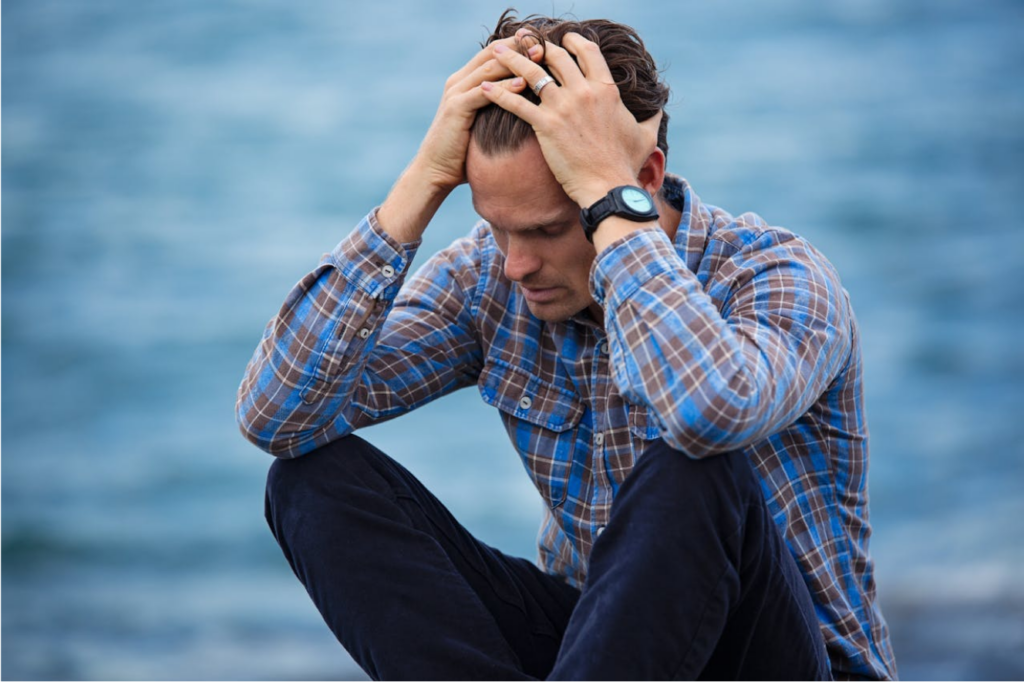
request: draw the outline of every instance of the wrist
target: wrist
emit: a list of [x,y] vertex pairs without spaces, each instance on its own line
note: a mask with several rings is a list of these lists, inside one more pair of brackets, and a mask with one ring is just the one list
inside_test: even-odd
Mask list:
[[595,203],[606,196],[611,190],[619,186],[630,185],[638,186],[636,178],[625,175],[615,179],[603,179],[589,183],[578,190],[573,198],[577,201],[581,209],[585,209],[590,207]]
[[644,189],[634,184],[627,184],[615,187],[589,207],[581,209],[580,221],[587,239],[593,242],[595,233],[603,224],[614,218],[620,218],[635,224],[651,223],[658,220],[659,214],[653,197]]
[[378,222],[381,228],[397,241],[404,244],[418,241],[436,212],[453,188],[443,186],[433,181],[428,173],[423,172],[414,161],[402,174],[392,188],[378,212]]
[[459,181],[453,180],[449,175],[438,170],[418,154],[410,163],[403,173],[403,179],[427,196],[438,198],[442,201],[460,184],[466,180]]
[[617,241],[640,230],[647,229],[658,224],[656,221],[641,223],[632,221],[616,216],[611,216],[602,222],[592,236],[592,241],[596,253],[600,254]]

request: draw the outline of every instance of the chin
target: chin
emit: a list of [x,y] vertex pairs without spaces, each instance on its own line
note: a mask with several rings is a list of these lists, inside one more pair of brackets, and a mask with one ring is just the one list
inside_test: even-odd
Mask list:
[[566,321],[585,308],[585,306],[575,306],[564,302],[560,303],[556,303],[542,304],[527,302],[527,306],[533,316],[545,322],[557,323]]

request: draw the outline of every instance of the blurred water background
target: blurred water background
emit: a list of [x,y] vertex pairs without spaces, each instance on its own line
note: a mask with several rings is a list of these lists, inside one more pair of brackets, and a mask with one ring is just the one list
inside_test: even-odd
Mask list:
[[[264,326],[289,290],[384,194],[412,155],[431,120],[443,80],[471,56],[506,2],[266,2],[7,0],[2,6],[3,131],[2,280],[3,287],[2,676],[7,679],[173,679],[358,678],[363,676],[330,635],[285,563],[262,520],[262,481],[270,459],[239,438],[232,414],[236,385]],[[841,271],[862,323],[872,444],[871,494],[880,593],[904,678],[1024,678],[1024,350],[1024,7],[1019,2],[928,0],[610,2],[551,0],[520,4],[520,11],[610,17],[636,26],[674,87],[669,166],[689,179],[702,199],[735,212],[753,210],[812,239]],[[366,435],[412,468],[474,533],[508,551],[532,557],[540,504],[494,415],[470,389]],[[443,207],[421,253],[431,253],[468,229],[474,218],[465,188]]]

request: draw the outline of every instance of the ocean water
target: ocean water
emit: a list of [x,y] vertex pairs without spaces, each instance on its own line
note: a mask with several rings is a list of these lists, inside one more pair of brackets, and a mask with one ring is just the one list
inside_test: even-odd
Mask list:
[[[362,678],[362,674],[330,635],[285,563],[262,520],[262,485],[270,459],[240,438],[232,417],[235,389],[260,333],[290,287],[386,193],[430,123],[443,80],[470,57],[506,2],[262,2],[9,0],[3,4],[3,246],[2,677],[9,679],[219,679]],[[637,27],[673,85],[670,168],[690,179],[702,199],[738,213],[750,209],[813,240],[841,271],[862,325],[872,446],[871,493],[879,587],[903,678],[1024,678],[1024,283],[1024,6],[1017,2],[933,0],[809,2],[552,2],[520,4],[521,11],[611,17]],[[470,389],[364,434],[412,468],[474,533],[510,552],[532,557],[540,504],[492,411]],[[432,252],[468,229],[474,217],[464,188],[445,203],[420,253]]]

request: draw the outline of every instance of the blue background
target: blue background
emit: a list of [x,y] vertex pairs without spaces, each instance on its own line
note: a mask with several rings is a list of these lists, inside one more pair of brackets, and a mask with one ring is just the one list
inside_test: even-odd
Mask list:
[[[9,0],[3,4],[3,532],[2,675],[6,678],[265,678],[362,676],[329,634],[277,550],[262,520],[262,485],[269,458],[239,438],[233,418],[234,391],[261,332],[291,286],[383,198],[430,124],[444,79],[472,55],[505,2],[93,2]],[[872,442],[871,494],[880,595],[904,678],[1024,677],[1024,350],[1024,83],[1024,6],[1013,1],[626,2],[523,2],[521,11],[613,17],[637,27],[673,85],[670,168],[687,177],[704,200],[738,213],[750,209],[811,239],[841,271],[862,324]],[[476,534],[508,551],[531,557],[540,504],[494,415],[470,389],[366,435],[414,469]],[[431,253],[467,230],[474,219],[465,187],[444,205],[420,253]]]

